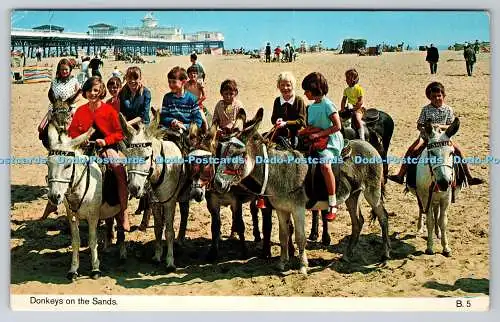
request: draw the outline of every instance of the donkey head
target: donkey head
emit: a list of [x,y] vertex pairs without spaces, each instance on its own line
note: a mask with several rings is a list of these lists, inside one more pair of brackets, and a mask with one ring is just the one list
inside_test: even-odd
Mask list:
[[128,143],[128,145],[124,152],[129,159],[135,161],[127,163],[128,182],[128,188],[131,195],[139,198],[144,194],[145,190],[144,188],[146,181],[152,173],[156,163],[154,158],[160,154],[161,144],[161,140],[163,137],[164,131],[158,127],[159,121],[159,110],[152,122],[147,127],[142,123],[137,124],[138,130],[128,124],[124,116],[120,113],[119,117],[121,126]]
[[455,151],[450,139],[458,131],[460,123],[457,117],[445,131],[443,131],[438,127],[433,126],[426,123],[425,130],[428,140],[426,149],[428,154],[422,156],[429,158],[425,161],[429,162],[430,168],[435,181],[441,191],[446,191],[453,181],[453,156]]
[[48,173],[48,199],[53,203],[57,205],[61,203],[68,188],[73,183],[75,171],[75,159],[79,157],[83,159],[83,155],[79,148],[81,144],[88,140],[95,130],[91,128],[87,132],[81,135],[76,138],[72,139],[64,132],[61,135],[61,141],[52,145],[47,159]]
[[256,156],[259,150],[262,138],[257,130],[260,124],[261,118],[252,125],[250,130],[245,134],[247,140],[246,144],[235,137],[232,138],[228,141],[222,143],[220,160],[221,162],[217,168],[214,180],[215,189],[220,192],[228,192],[231,186],[238,185],[241,181],[252,173],[256,163]]

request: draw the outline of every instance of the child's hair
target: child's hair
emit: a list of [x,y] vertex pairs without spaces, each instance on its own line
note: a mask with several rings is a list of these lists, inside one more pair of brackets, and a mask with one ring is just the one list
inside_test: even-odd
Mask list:
[[100,85],[100,89],[99,87],[100,92],[99,97],[100,99],[104,99],[106,95],[106,88],[102,80],[99,76],[92,76],[83,84],[82,89],[82,94],[84,98],[87,98],[87,92],[91,90],[94,85]]
[[347,77],[351,76],[354,82],[354,84],[357,84],[359,80],[359,75],[355,68],[351,68],[345,72],[345,76]]
[[197,60],[197,56],[196,53],[192,53],[190,56],[190,59],[192,59],[196,61]]
[[198,69],[197,67],[192,65],[193,66],[190,66],[187,70],[188,75],[189,73],[194,72],[198,73]]
[[294,90],[296,86],[296,80],[292,73],[287,71],[280,73],[277,79],[277,87],[279,88],[281,80],[282,81],[290,81]]
[[168,79],[183,80],[187,80],[188,78],[187,73],[185,69],[179,66],[176,66],[170,70],[167,76]]
[[108,88],[113,85],[115,85],[120,89],[122,84],[121,79],[118,77],[114,76],[110,78],[107,83],[107,88]]
[[140,68],[136,66],[130,66],[132,67],[127,68],[126,75],[125,73],[125,78],[129,78],[130,77],[136,79],[141,79],[141,75],[142,73]]
[[323,96],[327,94],[328,92],[328,84],[326,79],[321,73],[317,72],[313,72],[306,76],[302,82],[302,88],[306,91],[310,91],[313,96]]
[[70,71],[70,75],[73,68],[73,64],[67,59],[66,58],[62,58],[58,63],[56,71],[56,78],[59,79],[61,78],[60,70],[62,66],[68,66]]
[[446,95],[444,85],[439,82],[431,82],[426,88],[425,92],[428,99],[430,99],[431,92],[432,93],[440,93],[444,96]]
[[238,94],[238,90],[236,81],[232,79],[227,79],[221,83],[220,92],[221,96],[223,92],[228,91],[233,91],[237,93],[235,94]]

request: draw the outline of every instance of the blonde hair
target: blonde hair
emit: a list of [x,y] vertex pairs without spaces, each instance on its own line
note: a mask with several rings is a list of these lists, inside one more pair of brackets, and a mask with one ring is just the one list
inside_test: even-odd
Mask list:
[[293,89],[295,92],[296,84],[296,80],[292,73],[287,71],[280,73],[277,80],[277,87],[279,88],[281,80],[282,81],[287,81],[291,82]]

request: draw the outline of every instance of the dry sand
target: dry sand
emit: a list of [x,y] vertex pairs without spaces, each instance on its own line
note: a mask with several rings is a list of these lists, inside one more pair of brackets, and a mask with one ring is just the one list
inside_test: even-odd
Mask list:
[[[116,250],[108,254],[100,253],[103,277],[96,281],[89,278],[90,264],[88,249],[82,247],[80,272],[82,276],[72,285],[64,278],[70,264],[70,238],[61,207],[59,216],[54,215],[42,222],[38,221],[46,202],[45,181],[46,165],[17,165],[11,167],[12,198],[11,211],[11,292],[15,294],[116,294],[143,295],[267,295],[271,296],[400,297],[430,296],[439,297],[489,294],[489,166],[473,166],[474,173],[487,180],[486,184],[465,189],[448,211],[449,237],[454,256],[446,259],[441,253],[440,242],[435,242],[436,255],[425,255],[426,237],[416,235],[417,203],[415,196],[403,194],[401,185],[389,182],[386,207],[392,215],[389,219],[393,258],[384,269],[376,266],[381,250],[380,228],[377,224],[364,226],[353,264],[346,264],[338,260],[346,248],[350,229],[350,218],[345,209],[330,226],[332,242],[327,248],[319,242],[308,242],[309,276],[306,280],[293,271],[278,273],[275,268],[279,253],[276,215],[273,219],[272,261],[257,259],[258,247],[253,241],[248,205],[244,206],[247,241],[252,258],[239,261],[237,244],[226,240],[222,243],[220,262],[208,264],[204,258],[210,242],[210,216],[204,203],[191,203],[186,245],[176,250],[177,272],[167,274],[163,268],[151,264],[154,234],[151,228],[145,233],[137,231],[128,234],[129,259],[120,264]],[[305,75],[313,71],[323,72],[329,82],[329,96],[338,106],[345,85],[344,71],[353,66],[360,72],[360,84],[366,89],[366,105],[384,110],[394,117],[396,125],[389,155],[403,156],[408,145],[418,136],[415,127],[420,108],[428,102],[424,94],[425,85],[434,80],[444,82],[447,94],[446,101],[461,119],[461,127],[455,139],[469,155],[484,157],[489,154],[489,126],[490,54],[479,54],[473,77],[467,77],[461,52],[443,51],[436,75],[430,75],[424,52],[385,53],[379,57],[364,57],[326,53],[300,55],[297,62],[288,64],[276,63],[268,64],[243,56],[214,57],[200,56],[207,72],[207,104],[212,110],[218,100],[220,83],[227,78],[235,78],[239,86],[239,98],[252,116],[260,105],[266,108],[265,119],[270,120],[273,100],[277,96],[276,79],[279,72],[288,70],[294,73],[298,81],[297,94],[304,95],[299,85]],[[48,83],[11,85],[11,154],[16,157],[45,156],[46,152],[37,137],[36,126],[46,111]],[[159,106],[168,88],[166,74],[174,65],[189,66],[189,57],[154,57],[157,63],[141,65],[146,86],[151,88],[154,106]],[[225,240],[230,231],[230,211],[225,207],[222,211],[222,232]],[[123,63],[105,59],[103,76],[109,77],[115,64],[123,71],[128,67]],[[141,217],[132,215],[132,222],[139,225]],[[128,211],[133,212],[137,203],[134,199]],[[310,231],[310,216],[308,212],[306,232]],[[362,208],[366,218],[368,210],[365,200]],[[389,172],[394,173],[398,166],[392,165]],[[263,127],[267,130],[271,125],[269,120]],[[86,246],[86,227],[82,236]],[[46,60],[56,65],[58,59]],[[180,218],[177,211],[176,228]]]

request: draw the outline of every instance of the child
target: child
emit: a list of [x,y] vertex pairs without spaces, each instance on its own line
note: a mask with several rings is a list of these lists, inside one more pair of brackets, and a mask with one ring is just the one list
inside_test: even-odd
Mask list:
[[236,116],[239,111],[243,107],[242,103],[238,100],[236,98],[238,94],[238,90],[236,81],[231,79],[227,79],[221,83],[220,92],[222,99],[216,105],[214,109],[213,122],[214,123],[218,124],[220,131],[224,134],[230,133],[232,131],[236,117]]
[[343,96],[341,103],[341,113],[347,108],[346,103],[353,105],[354,116],[354,120],[353,125],[358,132],[360,140],[365,140],[364,128],[362,125],[362,117],[364,112],[363,101],[364,91],[362,87],[358,84],[359,78],[358,72],[354,69],[350,69],[345,72],[346,82],[348,86],[344,91]]
[[118,77],[113,76],[108,80],[107,84],[107,88],[112,97],[107,100],[106,103],[110,105],[119,113],[120,111],[120,103],[119,94],[121,87],[121,83],[122,85],[121,79]]
[[[95,140],[96,144],[103,149],[100,156],[103,157],[116,160],[124,156],[118,154],[118,150],[117,145],[124,137],[117,112],[109,105],[101,101],[106,95],[106,88],[101,78],[97,76],[93,76],[87,80],[83,87],[83,96],[89,101],[78,109],[74,116],[68,131],[69,136],[74,138],[88,131],[91,126],[97,129],[90,139]],[[127,179],[124,164],[117,162],[111,162],[109,166],[115,175],[117,180],[117,187],[120,203],[121,210],[118,216],[118,222],[122,229],[126,231],[130,231],[130,223],[126,211],[128,198]]]
[[201,115],[203,119],[202,127],[202,131],[205,132],[208,130],[208,125],[206,117],[206,110],[203,105],[203,101],[206,99],[203,82],[201,79],[198,79],[198,69],[194,66],[190,66],[187,70],[188,77],[188,81],[184,85],[185,90],[193,94],[197,99],[197,103],[201,111]]
[[197,77],[203,81],[204,83],[206,75],[205,72],[203,65],[198,61],[197,60],[197,54],[193,52],[190,56],[190,60],[193,67],[197,68],[198,73]]
[[133,126],[140,122],[146,125],[150,124],[150,112],[151,94],[150,90],[143,85],[142,78],[142,73],[140,68],[136,66],[132,66],[127,69],[125,77],[126,78],[126,82],[119,94],[120,107],[120,111],[125,117],[128,123]]
[[298,141],[297,135],[299,130],[305,125],[305,120],[306,110],[304,100],[295,94],[296,79],[291,72],[283,72],[279,74],[277,81],[277,87],[280,91],[281,95],[275,99],[273,106],[273,110],[271,118],[271,122],[278,128],[275,136],[279,137],[283,137],[290,140],[292,147],[296,148]]
[[[48,96],[50,100],[60,100],[64,101],[77,95],[77,98],[72,102],[76,102],[80,96],[80,85],[77,79],[71,75],[72,65],[68,59],[64,58],[58,62],[55,79],[52,82],[48,92]],[[38,127],[39,137],[46,148],[49,149],[48,140],[48,135],[47,128],[52,110],[52,104],[49,104],[49,110],[45,115]],[[44,219],[51,213],[57,211],[57,206],[52,204],[49,200],[41,218]],[[74,113],[75,109],[74,104],[70,106],[70,112]],[[69,125],[71,121],[71,116],[67,120],[67,125]]]
[[202,128],[202,118],[200,109],[197,103],[197,98],[192,93],[185,91],[184,86],[187,81],[187,74],[185,69],[178,66],[175,66],[168,74],[168,84],[171,91],[164,95],[160,117],[160,125],[164,127],[176,129],[183,128],[188,130],[191,122],[195,122],[198,127]]
[[[304,95],[310,100],[314,100],[314,103],[309,106],[307,112],[307,125],[321,130],[308,136],[311,142],[323,137],[328,137],[328,141],[326,149],[317,151],[320,157],[332,160],[341,156],[341,152],[343,148],[343,138],[340,131],[341,127],[341,122],[335,106],[329,99],[324,96],[328,93],[328,86],[326,78],[321,73],[313,72],[305,77],[302,83],[302,88],[305,90]],[[337,204],[335,192],[335,177],[330,163],[325,163],[320,165],[321,171],[324,177],[329,197],[328,198],[329,207],[328,212],[324,217],[329,221],[336,219],[337,208]]]
[[[452,123],[455,117],[452,108],[444,103],[445,93],[445,88],[440,82],[431,82],[426,89],[426,95],[430,102],[431,103],[423,107],[417,122],[417,129],[421,132],[424,128],[426,122],[430,120],[432,124],[437,124],[444,130]],[[409,157],[418,157],[425,147],[424,140],[420,134],[418,139],[410,146],[405,155],[405,159]],[[397,175],[388,175],[389,179],[400,184],[404,183],[404,179],[407,169],[407,164],[403,163]],[[469,185],[475,185],[483,183],[482,179],[472,177],[470,170],[467,165],[467,163],[463,163],[464,171]],[[455,153],[461,158],[463,158],[463,153],[457,143],[452,142],[455,149]]]

